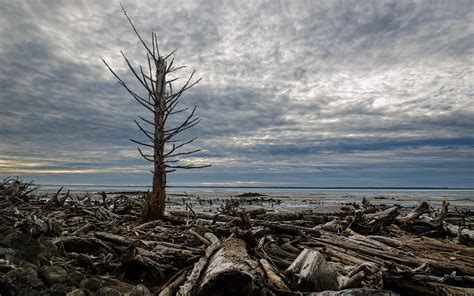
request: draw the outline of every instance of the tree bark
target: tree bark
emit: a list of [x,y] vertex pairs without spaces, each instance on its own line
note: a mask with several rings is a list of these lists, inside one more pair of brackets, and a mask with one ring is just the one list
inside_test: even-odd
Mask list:
[[199,284],[196,295],[259,295],[259,290],[262,283],[262,278],[263,274],[257,262],[250,259],[246,249],[246,244],[243,240],[235,238],[229,238],[222,244],[222,248],[217,251],[210,259],[204,272],[203,277]]
[[287,276],[292,280],[293,286],[301,291],[313,291],[336,290],[338,289],[337,274],[333,268],[329,266],[324,257],[324,255],[317,251],[308,249],[304,249],[291,265],[286,271]]
[[165,131],[164,127],[165,105],[166,94],[165,90],[166,82],[165,78],[167,61],[161,58],[158,60],[159,64],[157,70],[158,74],[156,80],[155,98],[159,98],[155,103],[155,114],[154,149],[154,167],[152,185],[152,191],[148,196],[147,203],[144,214],[144,221],[151,221],[163,218],[165,210],[166,188],[166,170],[164,156],[164,139]]
[[429,209],[429,206],[427,202],[423,201],[418,206],[405,216],[400,218],[397,218],[396,221],[400,223],[407,224],[412,222],[415,220]]

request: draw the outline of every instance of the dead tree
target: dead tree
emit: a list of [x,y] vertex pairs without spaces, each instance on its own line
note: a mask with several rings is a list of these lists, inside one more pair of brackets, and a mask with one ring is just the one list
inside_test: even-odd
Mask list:
[[[109,70],[118,80],[120,85],[140,104],[153,114],[152,119],[148,119],[138,116],[142,122],[134,121],[138,128],[149,141],[145,142],[130,139],[138,145],[138,150],[141,156],[146,160],[153,163],[153,171],[152,192],[148,194],[143,216],[145,222],[164,218],[166,191],[166,174],[179,169],[193,169],[207,167],[208,165],[199,166],[181,163],[176,157],[186,156],[199,152],[201,149],[188,150],[182,149],[187,145],[192,143],[196,138],[185,141],[176,140],[176,136],[198,124],[200,120],[195,114],[196,108],[177,108],[183,93],[198,83],[201,79],[193,79],[195,72],[194,70],[187,80],[176,92],[173,88],[173,84],[178,78],[168,79],[168,75],[181,69],[186,66],[175,67],[173,53],[161,57],[158,45],[157,33],[151,32],[151,45],[146,43],[139,33],[122,5],[122,10],[146,53],[147,59],[147,66],[134,67],[127,56],[122,51],[121,53],[130,71],[138,82],[139,87],[146,92],[147,97],[141,96],[138,91],[133,90],[109,65],[103,58],[102,60]],[[169,118],[178,114],[186,114],[178,126],[168,127]]]

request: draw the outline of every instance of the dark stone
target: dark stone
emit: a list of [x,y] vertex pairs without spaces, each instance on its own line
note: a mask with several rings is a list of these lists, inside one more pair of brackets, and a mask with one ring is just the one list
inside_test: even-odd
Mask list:
[[56,266],[45,266],[41,267],[39,271],[41,276],[44,278],[47,283],[51,286],[55,284],[63,283],[67,281],[69,276],[67,272],[63,267],[55,265]]
[[33,268],[29,267],[30,268],[17,268],[7,273],[0,276],[0,295],[5,296],[12,295],[16,295],[20,296],[25,295],[39,295],[39,290],[41,290],[45,285],[40,279],[37,272]]
[[125,282],[120,281],[112,278],[102,278],[101,281],[104,287],[110,287],[118,291],[123,294],[127,293],[132,290],[134,286]]
[[99,296],[121,296],[121,294],[118,290],[108,287],[104,287],[100,289],[98,293]]
[[86,296],[86,293],[81,289],[76,289],[66,294],[66,296]]
[[136,285],[128,294],[127,292],[127,296],[151,296],[152,294],[148,288],[146,286],[139,284],[140,285]]
[[102,288],[102,284],[101,283],[98,279],[94,278],[89,278],[82,280],[80,283],[80,287],[85,290],[90,290],[88,291],[94,292]]
[[[45,239],[41,240],[34,239],[21,232],[14,231],[9,233],[0,240],[0,246],[5,257],[9,255],[8,259],[17,264],[24,260],[32,263],[38,266],[47,263],[52,256],[57,255],[57,248]],[[16,250],[14,254],[8,249]]]
[[76,289],[76,287],[66,285],[62,284],[55,284],[48,289],[41,292],[41,295],[48,296],[64,296],[68,294],[70,292]]

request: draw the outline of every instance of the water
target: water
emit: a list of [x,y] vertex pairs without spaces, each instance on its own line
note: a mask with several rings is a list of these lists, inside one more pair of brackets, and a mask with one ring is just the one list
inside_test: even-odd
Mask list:
[[[230,198],[245,192],[255,192],[264,194],[271,197],[281,199],[285,208],[298,209],[308,208],[310,204],[343,205],[349,202],[361,202],[364,197],[368,199],[375,204],[397,204],[403,207],[410,207],[415,206],[421,201],[427,201],[432,207],[439,207],[443,200],[448,201],[452,207],[468,208],[474,210],[474,189],[392,189],[346,188],[342,189],[338,188],[333,189],[321,188],[257,188],[253,187],[243,188],[221,188],[215,187],[211,188],[195,187],[170,187],[167,191],[170,196],[178,199],[188,195],[191,198]],[[71,193],[76,194],[95,193],[103,191],[108,193],[131,192],[147,192],[151,188],[144,186],[91,186],[65,185],[63,190],[71,190]],[[50,193],[56,192],[60,186],[45,185],[41,187],[41,192]]]

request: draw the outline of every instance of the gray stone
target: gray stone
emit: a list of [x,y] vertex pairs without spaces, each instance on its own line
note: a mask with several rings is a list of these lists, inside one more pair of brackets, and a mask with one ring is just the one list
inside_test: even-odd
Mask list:
[[130,292],[125,295],[129,296],[151,296],[152,294],[149,289],[145,286],[141,284],[137,285],[130,291]]
[[49,285],[52,285],[65,282],[67,281],[69,276],[67,272],[63,267],[55,265],[51,266],[44,266],[39,269],[41,275]]
[[86,278],[80,282],[80,287],[85,290],[90,290],[88,291],[94,292],[102,288],[102,284],[101,283],[98,279],[94,278]]
[[101,281],[104,287],[110,287],[118,291],[123,294],[125,294],[132,290],[134,286],[128,283],[124,282],[111,278],[101,278]]
[[9,272],[0,276],[0,295],[39,295],[39,290],[45,286],[43,282],[39,278],[37,272],[32,268],[17,268]]
[[81,289],[76,289],[66,294],[66,296],[86,296],[86,293]]
[[0,252],[5,258],[15,263],[19,263],[25,260],[34,264],[38,267],[48,262],[49,258],[57,254],[57,248],[49,242],[47,238],[43,238],[39,241],[28,236],[26,234],[15,231],[9,233],[3,237],[0,234]]
[[69,285],[61,283],[59,284],[55,284],[50,287],[50,290],[58,291],[66,293],[65,294],[75,289],[76,289],[76,287]]
[[98,293],[99,296],[121,296],[121,293],[115,289],[108,287],[104,287],[100,289]]

